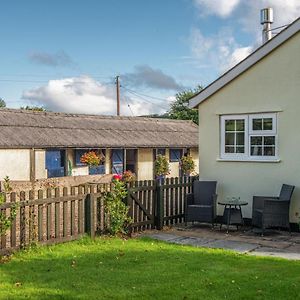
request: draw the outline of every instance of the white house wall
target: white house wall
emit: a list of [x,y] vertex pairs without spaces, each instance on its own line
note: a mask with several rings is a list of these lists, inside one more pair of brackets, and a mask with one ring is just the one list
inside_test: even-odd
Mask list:
[[[203,104],[199,105],[199,152],[200,162],[199,171],[202,179],[216,179],[218,183],[218,194],[221,199],[227,196],[238,196],[249,202],[249,206],[243,208],[244,214],[247,218],[252,216],[252,195],[277,195],[283,183],[291,184],[296,186],[291,205],[290,220],[294,222],[299,222],[300,206],[300,135],[298,131],[300,126],[300,62],[299,58],[300,48],[300,32],[284,44],[226,86],[206,100]],[[219,161],[220,147],[220,115],[227,114],[260,113],[261,112],[278,112],[278,145],[280,162],[237,162]],[[223,208],[219,207],[217,212],[221,213]]]
[[0,179],[2,180],[5,176],[9,176],[11,180],[30,180],[30,150],[8,149],[0,149]]
[[35,150],[35,178],[38,179],[46,179],[47,177],[47,170],[45,166],[46,166],[45,161],[45,150]]

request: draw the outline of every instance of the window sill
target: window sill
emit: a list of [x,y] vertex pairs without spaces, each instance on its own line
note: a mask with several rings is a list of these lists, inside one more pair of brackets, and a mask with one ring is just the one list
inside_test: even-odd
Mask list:
[[245,162],[266,163],[277,163],[281,162],[281,159],[270,159],[266,160],[260,159],[262,160],[254,159],[237,159],[231,158],[233,159],[227,158],[217,158],[217,161],[224,162]]

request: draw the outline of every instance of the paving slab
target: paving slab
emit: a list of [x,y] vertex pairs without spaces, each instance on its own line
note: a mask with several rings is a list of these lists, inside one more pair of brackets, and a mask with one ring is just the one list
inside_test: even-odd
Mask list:
[[210,242],[212,242],[216,240],[205,238],[201,238],[187,237],[183,237],[175,240],[170,241],[170,242],[185,245],[190,245],[198,247],[201,247],[206,244]]
[[300,253],[298,252],[292,252],[286,249],[282,249],[265,247],[260,247],[251,252],[247,253],[250,255],[259,256],[263,256],[278,257],[287,259],[292,260],[300,260]]
[[218,248],[236,251],[241,253],[245,253],[253,250],[259,247],[257,244],[254,244],[237,241],[223,240],[217,240],[210,243],[203,245],[203,247],[214,248]]
[[154,239],[165,241],[169,241],[174,240],[178,238],[178,235],[165,233],[157,233],[153,234],[149,234],[143,235]]
[[236,251],[240,253],[245,253],[251,255],[263,256],[280,257],[295,260],[300,260],[300,233],[294,233],[290,234],[286,232],[270,231],[268,236],[262,237],[251,231],[243,232],[233,231],[228,234],[217,229],[212,229],[209,227],[199,227],[189,228],[186,230],[182,226],[180,229],[175,227],[162,231],[154,231],[142,234],[142,236],[147,236],[162,241],[184,245],[189,245],[197,247],[214,248],[218,248]]

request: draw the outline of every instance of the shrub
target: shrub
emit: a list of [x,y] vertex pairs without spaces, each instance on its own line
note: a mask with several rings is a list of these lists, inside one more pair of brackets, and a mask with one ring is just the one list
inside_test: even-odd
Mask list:
[[106,219],[106,229],[111,235],[126,234],[128,230],[131,220],[128,215],[129,208],[124,202],[125,197],[126,199],[127,194],[127,190],[126,183],[120,180],[115,178],[112,182],[112,186],[111,191],[107,192],[104,197],[104,203]]

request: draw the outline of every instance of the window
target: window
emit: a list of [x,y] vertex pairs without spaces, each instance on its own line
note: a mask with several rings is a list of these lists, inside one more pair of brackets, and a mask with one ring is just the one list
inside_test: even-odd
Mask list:
[[52,149],[50,150],[46,150],[45,168],[47,169],[48,178],[58,177],[62,177],[65,176],[65,151],[63,150],[56,150]]
[[84,153],[88,152],[88,149],[76,149],[75,152],[75,165],[78,166],[85,166],[85,164],[80,161],[80,159]]
[[[75,165],[78,166],[86,166],[86,164],[82,163],[80,160],[81,157],[87,152],[91,151],[95,151],[96,153],[105,157],[106,151],[105,153],[105,149],[75,149]],[[90,168],[89,173],[90,175],[99,174],[105,174],[105,163],[103,159],[100,163],[100,164],[98,167]]]
[[249,132],[250,156],[258,158],[267,157],[276,157],[276,114],[264,114],[262,115],[250,115],[249,118],[250,127]]
[[249,115],[227,116],[221,116],[221,158],[227,159],[254,160],[265,160],[276,159],[277,155],[277,118],[276,114],[270,114],[257,114]]
[[182,156],[182,149],[170,149],[170,162],[179,162]]

